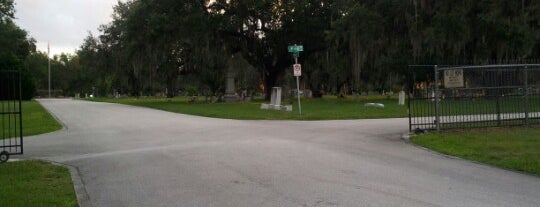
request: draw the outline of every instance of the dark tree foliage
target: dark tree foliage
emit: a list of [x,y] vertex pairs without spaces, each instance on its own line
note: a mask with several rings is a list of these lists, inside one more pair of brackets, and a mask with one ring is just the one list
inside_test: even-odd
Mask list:
[[179,88],[196,87],[201,94],[219,96],[224,93],[225,78],[233,56],[240,57],[259,72],[253,78],[263,85],[268,98],[271,87],[289,82],[293,58],[287,51],[287,46],[293,44],[303,44],[305,49],[299,58],[303,66],[302,86],[317,92],[346,93],[371,90],[400,90],[404,85],[406,66],[410,64],[479,64],[500,60],[518,60],[536,58],[540,53],[540,15],[540,2],[531,0],[513,1],[489,0],[470,1],[440,0],[218,0],[211,2],[207,0],[134,0],[120,3],[115,7],[114,21],[101,27],[101,34],[97,37],[89,36],[78,52],[79,70],[84,84],[79,85],[81,91],[93,86],[99,88],[103,95],[117,91],[128,92],[134,95],[153,95],[166,91],[168,96],[174,96]]
[[22,98],[26,100],[31,99],[35,93],[35,88],[33,79],[28,69],[23,64],[28,55],[35,50],[34,40],[27,37],[27,33],[21,29],[12,21],[14,12],[13,0],[0,0],[0,70],[18,70],[21,74]]

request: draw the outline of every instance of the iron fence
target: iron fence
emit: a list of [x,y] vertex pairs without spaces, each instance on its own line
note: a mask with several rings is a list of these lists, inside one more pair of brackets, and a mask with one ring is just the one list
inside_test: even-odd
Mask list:
[[0,162],[4,162],[8,160],[10,155],[19,154],[23,154],[23,134],[22,119],[21,86],[21,76],[19,71],[9,70],[0,70],[0,119],[1,124],[0,141]]
[[441,130],[459,128],[469,128],[540,124],[540,64],[515,64],[511,65],[454,66],[410,66],[411,72],[408,88],[408,102],[410,131]]

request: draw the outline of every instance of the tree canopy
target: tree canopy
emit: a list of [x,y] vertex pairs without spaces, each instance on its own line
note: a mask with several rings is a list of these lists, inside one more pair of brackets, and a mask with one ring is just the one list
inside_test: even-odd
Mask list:
[[0,0],[0,70],[17,70],[21,72],[22,90],[22,99],[29,99],[33,97],[35,92],[34,82],[28,70],[24,65],[25,58],[32,52],[35,51],[35,40],[28,37],[27,32],[18,27],[13,21],[14,15],[14,4],[13,0]]
[[[119,3],[114,7],[113,22],[100,26],[100,33],[95,35],[89,34],[76,54],[67,59],[73,62],[70,72],[73,80],[70,91],[89,92],[93,86],[103,95],[119,92],[138,96],[164,93],[173,97],[180,89],[197,88],[200,94],[218,96],[224,94],[225,78],[232,71],[249,74],[237,74],[252,92],[263,87],[268,98],[270,88],[277,85],[286,86],[292,82],[291,69],[293,59],[286,46],[293,44],[304,45],[305,50],[299,58],[303,66],[302,87],[316,92],[337,93],[347,93],[371,90],[398,90],[403,87],[404,73],[408,64],[480,64],[495,60],[519,60],[535,58],[540,54],[540,15],[540,2],[528,0],[516,1],[489,0],[469,1],[437,0],[250,0],[134,0]],[[8,20],[13,16],[9,4],[10,0],[2,0],[7,6],[0,7],[2,21]],[[16,51],[19,46],[14,45],[9,51]]]

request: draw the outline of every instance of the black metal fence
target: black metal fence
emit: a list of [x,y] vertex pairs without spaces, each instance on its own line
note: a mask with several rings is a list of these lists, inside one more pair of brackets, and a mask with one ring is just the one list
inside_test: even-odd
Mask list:
[[410,78],[408,88],[408,102],[410,131],[439,130],[462,128],[469,128],[540,124],[540,64],[515,64],[511,65],[454,66],[410,66]]
[[0,139],[0,162],[4,162],[8,160],[10,155],[23,153],[22,117],[21,88],[21,77],[19,71],[7,70],[0,70],[0,122],[1,126]]

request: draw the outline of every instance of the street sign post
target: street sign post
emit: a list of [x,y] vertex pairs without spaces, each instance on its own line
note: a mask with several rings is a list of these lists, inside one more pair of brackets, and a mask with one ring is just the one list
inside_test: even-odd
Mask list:
[[295,63],[293,66],[293,73],[296,78],[297,86],[297,90],[298,104],[299,112],[300,116],[302,114],[301,109],[300,95],[299,84],[299,78],[301,75],[301,66],[302,65],[298,64],[298,59],[300,52],[304,51],[303,46],[301,45],[291,45],[289,46],[288,47],[288,52],[292,53],[294,58],[295,58]]
[[301,64],[294,64],[293,67],[293,75],[297,77],[300,76],[301,76]]
[[292,53],[299,52],[303,52],[304,50],[302,45],[290,45],[292,46],[288,46],[288,51]]

